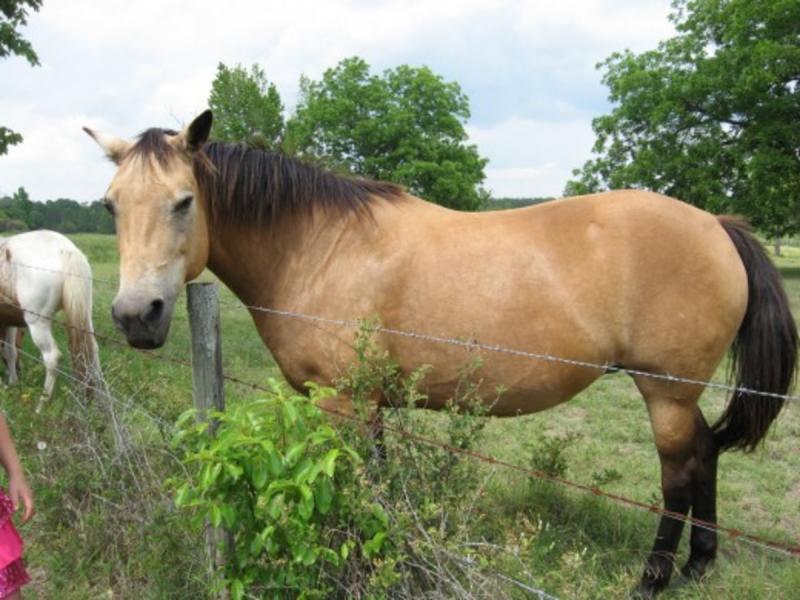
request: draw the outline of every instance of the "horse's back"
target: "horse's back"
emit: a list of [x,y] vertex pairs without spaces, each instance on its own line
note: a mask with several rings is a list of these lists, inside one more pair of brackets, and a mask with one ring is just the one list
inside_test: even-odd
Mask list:
[[26,258],[36,261],[43,261],[50,260],[56,253],[65,251],[81,253],[74,243],[64,235],[50,230],[35,230],[14,235],[5,239],[6,244],[10,249],[24,254]]
[[80,264],[88,266],[88,262],[83,254],[72,241],[62,234],[48,230],[36,230],[15,235],[6,239],[3,246],[2,265],[5,295],[12,297],[17,304],[30,311],[47,314],[59,309],[62,301],[62,292],[65,281],[70,272],[69,262],[76,256]]
[[[374,309],[390,327],[444,334],[562,358],[684,374],[690,377],[709,376],[734,338],[747,304],[747,278],[735,247],[714,216],[682,202],[649,192],[623,191],[565,199],[517,210],[475,214],[441,211],[425,205],[393,208],[396,234],[388,236],[395,259],[381,286],[382,305]],[[544,408],[576,393],[603,372],[523,357],[484,352],[484,377],[489,383],[510,387],[508,405],[501,412]],[[466,361],[463,351],[401,339],[387,340],[391,350],[421,364],[447,365],[441,381],[443,394],[452,382],[456,360]],[[523,400],[541,394],[538,402]]]

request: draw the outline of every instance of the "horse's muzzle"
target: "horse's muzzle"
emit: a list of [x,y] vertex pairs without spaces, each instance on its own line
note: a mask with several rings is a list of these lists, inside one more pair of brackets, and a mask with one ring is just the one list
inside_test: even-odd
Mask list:
[[157,298],[147,301],[136,299],[130,300],[119,298],[112,305],[112,318],[116,325],[125,335],[129,344],[135,348],[144,349],[152,349],[161,347],[166,340],[171,320],[172,304],[161,298]]

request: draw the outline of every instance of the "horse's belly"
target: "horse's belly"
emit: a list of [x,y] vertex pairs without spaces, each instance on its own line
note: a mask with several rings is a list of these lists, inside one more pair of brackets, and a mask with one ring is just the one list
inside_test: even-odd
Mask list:
[[[489,415],[501,417],[515,416],[543,411],[569,400],[596,380],[603,373],[597,370],[571,366],[547,364],[542,368],[531,371],[521,378],[512,378],[503,372],[493,373],[492,369],[482,368],[469,378],[446,382],[431,382],[428,386],[423,382],[421,389],[427,396],[420,407],[438,410],[443,408],[454,399],[467,409],[477,400],[481,402]],[[479,386],[473,392],[465,395],[464,391],[470,389],[469,383]]]

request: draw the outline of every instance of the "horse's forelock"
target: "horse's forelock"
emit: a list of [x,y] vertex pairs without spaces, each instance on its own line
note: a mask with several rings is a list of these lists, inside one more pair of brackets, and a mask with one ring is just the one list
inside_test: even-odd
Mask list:
[[154,128],[150,128],[140,134],[136,142],[126,154],[125,159],[134,158],[140,158],[144,159],[151,158],[155,160],[158,164],[164,167],[172,160],[179,155],[178,149],[167,140],[167,136],[176,136],[178,132],[170,129]]

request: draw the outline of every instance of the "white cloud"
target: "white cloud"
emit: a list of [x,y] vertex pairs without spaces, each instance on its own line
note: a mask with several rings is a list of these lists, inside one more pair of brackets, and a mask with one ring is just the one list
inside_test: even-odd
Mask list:
[[594,137],[589,121],[584,119],[543,121],[513,117],[494,126],[484,128],[472,127],[468,129],[471,142],[477,144],[481,154],[491,159],[486,171],[487,178],[485,185],[495,197],[560,196],[573,169],[581,166],[589,156]]
[[290,109],[294,105],[300,73],[314,78],[346,56],[360,55],[378,70],[404,63],[427,64],[446,79],[458,81],[470,98],[473,115],[469,130],[481,153],[491,159],[487,173],[490,185],[499,195],[558,195],[571,169],[584,162],[591,144],[590,119],[606,108],[605,94],[593,65],[613,51],[628,47],[639,51],[670,35],[669,0],[562,0],[558,2],[499,0],[410,0],[252,1],[72,0],[68,2],[52,1],[32,16],[25,32],[39,54],[43,66],[31,69],[22,59],[0,60],[0,123],[23,133],[25,142],[0,159],[0,193],[25,185],[34,200],[65,196],[87,201],[101,196],[112,170],[79,127],[92,122],[112,134],[130,136],[153,125],[179,127],[204,108],[217,63],[260,63]]

